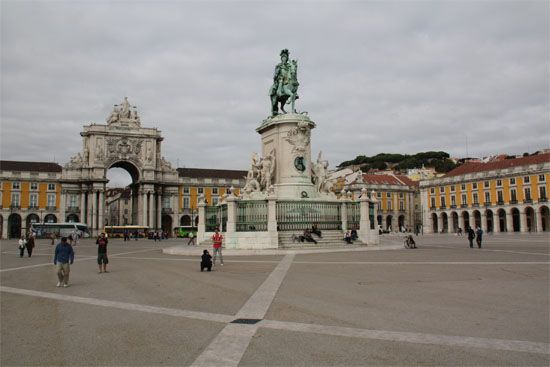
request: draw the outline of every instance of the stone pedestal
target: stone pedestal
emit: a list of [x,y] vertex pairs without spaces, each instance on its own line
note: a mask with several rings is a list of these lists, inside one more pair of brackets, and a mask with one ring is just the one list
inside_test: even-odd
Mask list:
[[255,130],[261,135],[262,149],[262,156],[268,156],[273,152],[275,159],[275,174],[272,179],[272,183],[275,189],[275,194],[278,199],[318,198],[319,194],[312,183],[311,166],[311,131],[316,125],[307,115],[288,113],[265,120],[261,126]]

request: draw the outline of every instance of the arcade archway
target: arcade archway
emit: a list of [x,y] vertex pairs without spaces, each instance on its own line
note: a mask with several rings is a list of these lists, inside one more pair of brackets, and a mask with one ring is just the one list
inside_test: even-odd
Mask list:
[[9,215],[8,220],[8,234],[9,238],[18,238],[21,236],[22,228],[22,220],[20,215],[16,213],[13,213]]

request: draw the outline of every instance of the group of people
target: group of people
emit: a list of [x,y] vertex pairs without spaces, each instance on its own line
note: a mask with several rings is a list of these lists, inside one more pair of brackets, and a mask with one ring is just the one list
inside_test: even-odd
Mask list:
[[466,230],[468,237],[470,249],[474,247],[473,242],[475,238],[478,248],[482,248],[482,241],[483,231],[480,227],[476,227],[476,229],[475,230],[470,227],[469,226]]
[[[75,255],[73,246],[69,241],[68,237],[62,237],[60,243],[58,243],[55,249],[53,262],[56,269],[56,273],[58,278],[57,287],[68,287],[69,283],[70,265],[74,264],[74,259]],[[109,261],[107,254],[107,249],[108,239],[105,233],[101,233],[99,237],[97,238],[96,243],[98,250],[97,262],[99,267],[99,273],[107,273],[107,265]]]
[[18,248],[20,252],[20,258],[24,257],[25,248],[26,249],[29,257],[33,256],[32,255],[33,250],[35,246],[35,236],[32,232],[27,236],[29,237],[22,236],[18,242]]
[[358,239],[358,236],[357,231],[354,227],[354,229],[349,230],[344,234],[344,238],[343,239],[346,243],[350,244],[354,243],[352,242]]
[[213,244],[213,258],[207,249],[203,250],[203,253],[201,257],[201,262],[200,267],[202,273],[204,270],[211,271],[213,265],[215,267],[216,257],[219,256],[221,266],[224,265],[222,253],[222,249],[223,235],[220,234],[218,229],[216,227],[214,235],[211,237]]

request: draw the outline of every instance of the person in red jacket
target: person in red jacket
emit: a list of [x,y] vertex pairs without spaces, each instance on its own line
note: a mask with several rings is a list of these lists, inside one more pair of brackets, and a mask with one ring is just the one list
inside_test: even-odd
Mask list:
[[223,266],[222,246],[223,236],[219,233],[219,229],[217,228],[216,227],[215,234],[210,238],[212,238],[213,244],[213,264],[215,267],[216,257],[218,253],[219,255],[221,266]]

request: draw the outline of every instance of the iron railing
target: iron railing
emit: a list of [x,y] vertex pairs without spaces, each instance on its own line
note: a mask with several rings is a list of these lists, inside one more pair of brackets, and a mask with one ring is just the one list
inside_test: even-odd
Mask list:
[[236,232],[259,231],[267,231],[267,226],[268,212],[267,201],[238,201],[236,207],[237,212],[236,219]]
[[220,216],[221,212],[219,207],[217,206],[206,206],[205,209],[205,228],[206,232],[213,232],[218,228],[219,230],[220,224]]
[[302,230],[311,228],[313,224],[316,224],[318,229],[325,230],[334,230],[342,228],[341,217],[341,203],[337,202],[316,202],[294,201],[281,201],[276,204],[277,227],[279,231],[287,231]]
[[360,203],[358,202],[348,202],[347,204],[346,202],[347,220],[347,225],[349,229],[360,229]]

